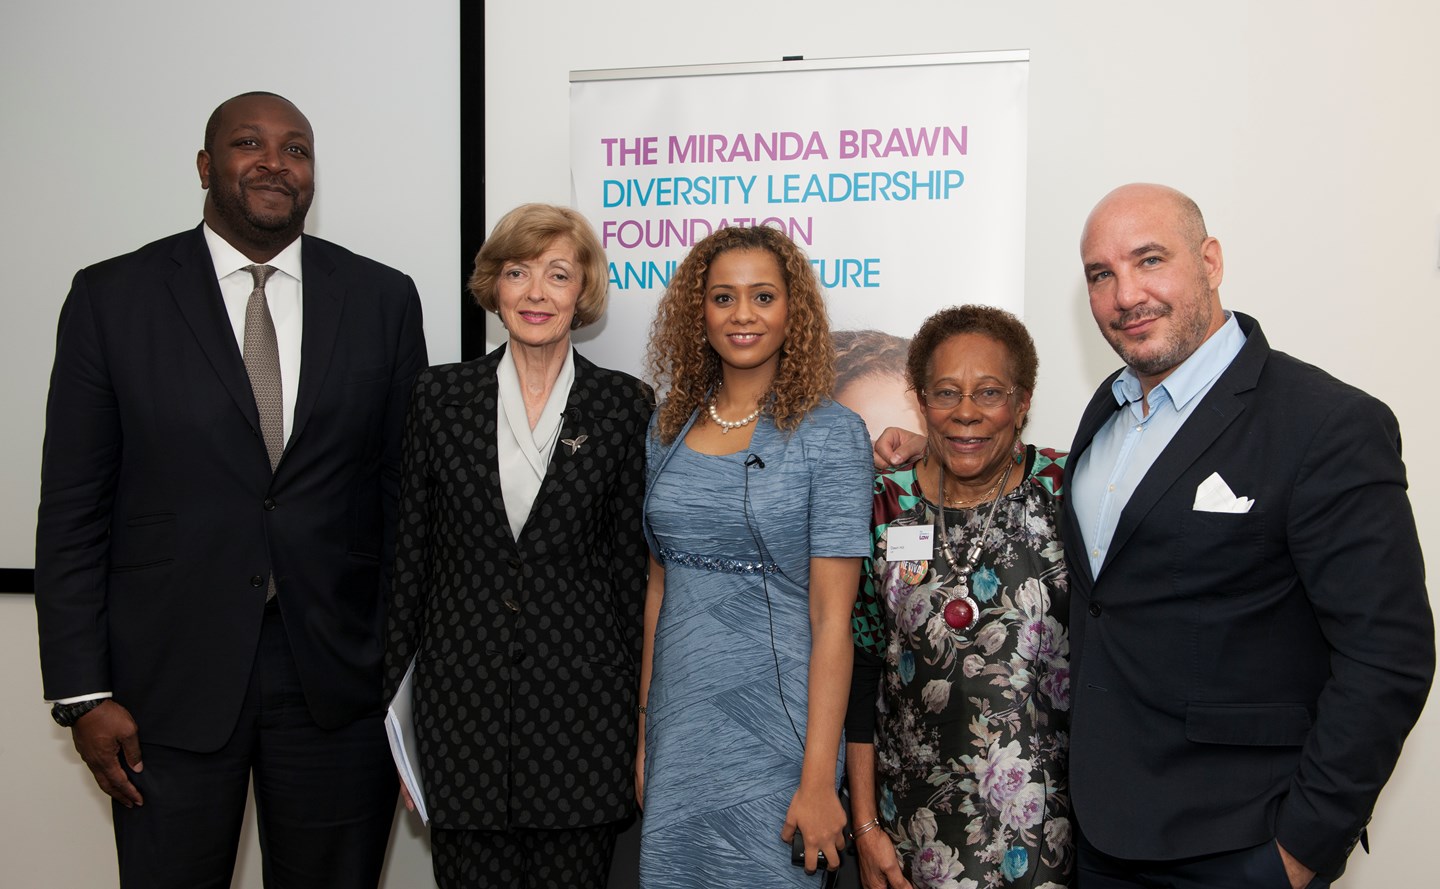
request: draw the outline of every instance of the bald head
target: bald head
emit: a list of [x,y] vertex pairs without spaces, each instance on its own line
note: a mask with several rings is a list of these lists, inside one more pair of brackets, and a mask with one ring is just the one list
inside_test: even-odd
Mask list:
[[1082,248],[1094,225],[1117,217],[1155,214],[1167,216],[1183,235],[1185,246],[1197,254],[1208,235],[1203,216],[1197,204],[1189,197],[1176,189],[1164,185],[1148,183],[1131,183],[1112,190],[1092,209],[1082,233]]
[[213,110],[207,121],[204,132],[203,150],[209,153],[213,153],[214,141],[225,110],[231,103],[241,100],[256,97],[267,97],[281,101],[288,105],[303,117],[294,103],[284,97],[272,92],[264,91],[250,91],[232,97],[219,105]]
[[1223,277],[1223,258],[1218,240],[1207,235],[1204,221],[1194,201],[1173,188],[1152,184],[1129,184],[1113,190],[1098,203],[1086,221],[1081,240],[1081,251],[1092,313],[1103,335],[1136,375],[1147,393],[1225,323],[1218,290]]

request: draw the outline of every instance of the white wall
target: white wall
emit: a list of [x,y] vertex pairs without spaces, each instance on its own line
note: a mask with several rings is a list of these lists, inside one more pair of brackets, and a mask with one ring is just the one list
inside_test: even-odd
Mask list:
[[[306,230],[411,273],[424,300],[431,358],[450,361],[459,357],[457,317],[459,248],[458,4],[453,0],[259,0],[229,4],[176,0],[15,2],[0,6],[0,164],[5,183],[0,212],[0,303],[6,311],[0,325],[0,405],[4,418],[0,466],[0,567],[31,567],[41,428],[56,318],[71,277],[78,268],[199,223],[203,196],[193,164],[208,114],[224,98],[253,88],[280,92],[306,112],[316,133],[317,195]],[[108,806],[69,745],[68,733],[49,723],[41,698],[32,597],[0,595],[0,769],[9,802],[0,815],[0,884],[16,887],[103,887],[117,882]],[[386,887],[430,886],[428,849],[409,821],[394,834]],[[248,825],[237,887],[262,885],[253,820]]]
[[424,0],[404,5],[377,0],[259,0],[233,5],[176,0],[16,2],[0,6],[0,110],[4,126],[0,162],[5,178],[0,231],[6,342],[0,353],[0,403],[6,423],[6,458],[0,465],[0,568],[33,568],[33,532],[44,403],[59,308],[75,270],[200,223],[203,195],[194,164],[207,117],[220,100],[257,88],[285,94],[306,113],[316,134],[317,192],[306,230],[412,274],[424,302],[431,353],[436,360],[458,359],[459,239],[458,6],[454,0]]
[[[1088,320],[1076,253],[1079,228],[1089,207],[1111,186],[1138,178],[1175,184],[1197,198],[1227,249],[1226,305],[1257,314],[1273,342],[1388,400],[1405,430],[1422,541],[1433,541],[1440,526],[1440,477],[1423,470],[1440,443],[1427,349],[1440,323],[1440,95],[1440,5],[1400,0],[1190,4],[1049,0],[1012,4],[981,2],[733,2],[710,6],[625,0],[486,3],[488,219],[525,200],[568,201],[567,71],[594,68],[1020,48],[1031,50],[1027,315],[1043,359],[1031,436],[1041,443],[1065,445],[1093,384],[1116,363]],[[261,0],[227,6],[182,0],[67,0],[62,3],[6,3],[0,13],[0,154],[6,181],[0,235],[5,344],[0,350],[0,407],[5,413],[4,462],[38,468],[38,436],[27,440],[24,418],[41,416],[49,359],[22,351],[32,338],[52,339],[58,306],[74,269],[199,222],[201,195],[192,168],[204,118],[219,100],[249,88],[273,89],[295,99],[316,127],[320,181],[309,230],[412,273],[425,299],[432,359],[452,360],[460,351],[452,312],[458,246],[458,4],[452,0]],[[0,817],[0,882],[7,886],[88,887],[114,885],[114,857],[106,805],[41,705],[32,601],[0,596],[0,765],[9,801]],[[1417,886],[1428,837],[1425,803],[1440,787],[1424,761],[1440,753],[1440,730],[1427,712],[1375,814],[1371,857],[1357,856],[1342,887]],[[429,885],[427,852],[411,821],[403,821],[393,837],[386,889]],[[26,473],[0,480],[0,503],[34,504],[39,484]],[[261,885],[251,830],[237,886]],[[0,541],[26,540],[31,532],[0,521]],[[22,564],[0,550],[0,568]]]
[[[535,0],[487,6],[487,216],[490,222],[523,200],[568,201],[568,70],[779,60],[785,54],[822,58],[1026,48],[1031,52],[1026,316],[1043,360],[1029,436],[1039,443],[1066,446],[1093,386],[1118,364],[1089,319],[1077,254],[1080,227],[1090,207],[1111,187],[1131,180],[1158,181],[1179,187],[1197,199],[1226,252],[1225,305],[1257,315],[1272,345],[1305,358],[1385,399],[1400,417],[1411,466],[1411,493],[1424,542],[1440,532],[1440,475],[1425,471],[1440,442],[1431,348],[1440,320],[1440,106],[1440,4],[1389,0],[1372,3],[1218,0],[1201,4],[1048,0],[1024,2],[784,2],[743,0],[707,5],[614,0],[605,4]],[[1440,753],[1440,729],[1427,711],[1376,813],[1370,834],[1374,856],[1357,855],[1342,887],[1409,886],[1428,872],[1426,800],[1440,792],[1440,779],[1424,763]]]

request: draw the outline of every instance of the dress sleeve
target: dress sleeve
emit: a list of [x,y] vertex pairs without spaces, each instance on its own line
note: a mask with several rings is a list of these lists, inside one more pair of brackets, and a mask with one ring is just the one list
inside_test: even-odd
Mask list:
[[649,554],[658,562],[662,562],[658,549],[658,545],[644,510],[645,497],[654,483],[659,463],[664,453],[659,437],[658,426],[660,411],[658,407],[652,411],[645,431],[643,447],[644,451],[644,485],[641,493],[640,514],[642,531]]
[[641,514],[645,489],[646,441],[647,418],[653,403],[653,394],[648,386],[636,380],[644,395],[632,407],[633,424],[624,452],[616,463],[611,496],[602,505],[601,523],[616,611],[625,635],[625,642],[634,662],[638,663],[641,657],[645,600],[648,574],[647,549],[642,527]]
[[883,660],[875,654],[857,645],[854,655],[850,692],[845,724],[845,735],[847,743],[874,743],[875,708],[879,684],[883,668]]
[[811,461],[809,501],[810,553],[811,557],[868,557],[871,552],[870,531],[871,499],[874,477],[871,443],[863,423],[857,415],[845,410],[834,418],[823,441]]

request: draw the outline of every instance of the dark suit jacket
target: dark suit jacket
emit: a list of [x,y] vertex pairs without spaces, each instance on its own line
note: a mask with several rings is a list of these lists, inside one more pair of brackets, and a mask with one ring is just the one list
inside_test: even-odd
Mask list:
[[271,472],[246,371],[199,227],[78,272],[61,314],[48,408],[37,540],[36,599],[45,694],[50,700],[110,690],[138,721],[141,740],[203,752],[218,749],[232,733],[255,659],[269,574],[275,574],[281,608],[310,712],[322,727],[338,727],[380,707],[382,636],[403,413],[414,376],[426,362],[418,294],[407,276],[317,238],[304,236],[302,358],[292,432],[279,467]]
[[497,457],[497,367],[506,354],[503,348],[474,361],[429,369],[418,380],[407,424],[393,601],[386,658],[387,700],[416,658],[415,716],[426,801],[435,827],[468,829],[574,828],[618,820],[632,813],[637,691],[648,559],[641,529],[645,431],[654,398],[648,387],[626,374],[599,368],[577,353],[560,438],[519,540],[513,538],[499,485]]
[[[1247,342],[1144,478],[1122,514],[1099,578],[1093,578],[1071,500],[1067,500],[1065,538],[1072,579],[1072,795],[1081,830],[1100,851],[1129,859],[1171,859],[1252,846],[1273,839],[1324,877],[1341,871],[1426,699],[1434,666],[1432,621],[1395,418],[1381,402],[1283,353],[1271,351],[1256,321],[1238,314]],[[1194,511],[1195,488],[1214,472],[1255,505],[1246,515]],[[1067,469],[1066,484],[1097,431],[1116,411],[1110,377],[1083,414]]]

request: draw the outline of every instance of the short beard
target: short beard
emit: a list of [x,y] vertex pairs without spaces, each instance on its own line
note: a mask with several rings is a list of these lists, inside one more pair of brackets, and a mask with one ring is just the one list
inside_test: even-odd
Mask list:
[[[1152,377],[1172,370],[1190,357],[1206,340],[1210,325],[1208,280],[1202,279],[1196,284],[1208,298],[1197,299],[1188,310],[1178,313],[1173,306],[1167,306],[1159,311],[1125,313],[1115,320],[1105,334],[1112,347],[1132,371],[1139,376]],[[1142,318],[1157,318],[1171,315],[1175,325],[1169,346],[1159,353],[1143,356],[1133,354],[1118,332],[1119,328]]]
[[212,189],[211,200],[217,213],[232,230],[243,235],[248,241],[256,246],[267,248],[282,248],[293,241],[303,233],[304,223],[313,196],[304,198],[296,189],[285,186],[291,193],[294,203],[290,212],[282,216],[260,216],[251,212],[242,197],[243,191],[253,180],[242,179],[229,189]]

